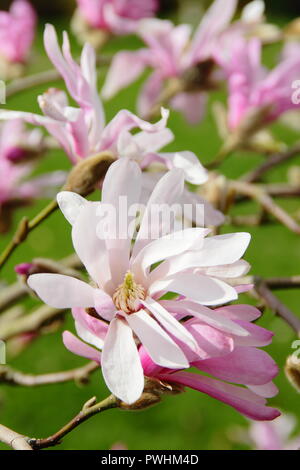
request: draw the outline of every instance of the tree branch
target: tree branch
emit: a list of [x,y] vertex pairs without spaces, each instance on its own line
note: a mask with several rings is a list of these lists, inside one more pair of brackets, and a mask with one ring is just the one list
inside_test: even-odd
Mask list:
[[38,375],[27,374],[7,366],[0,366],[0,383],[5,383],[11,385],[18,385],[28,387],[33,387],[37,386],[61,383],[72,381],[78,382],[83,384],[88,383],[89,375],[99,368],[99,364],[93,361],[81,367],[65,371]]
[[260,278],[255,278],[254,282],[255,286],[255,291],[263,301],[267,307],[268,307],[272,310],[279,316],[286,321],[299,337],[300,333],[300,319],[291,311],[276,297],[274,295],[269,288],[266,283]]
[[6,444],[11,447],[15,450],[33,450],[31,446],[29,444],[27,440],[28,438],[0,424],[0,441]]
[[107,398],[100,402],[95,404],[96,400],[96,397],[94,397],[87,402],[85,404],[80,412],[68,423],[64,426],[58,431],[49,437],[42,439],[29,439],[28,441],[33,449],[41,449],[51,447],[56,445],[60,443],[63,437],[70,433],[74,429],[94,415],[110,409],[118,407],[119,400],[115,396],[111,395],[107,397]]
[[297,156],[300,152],[300,144],[298,141],[293,147],[282,153],[278,153],[271,156],[268,159],[255,169],[242,177],[242,181],[249,183],[253,183],[258,181],[269,171],[273,168]]

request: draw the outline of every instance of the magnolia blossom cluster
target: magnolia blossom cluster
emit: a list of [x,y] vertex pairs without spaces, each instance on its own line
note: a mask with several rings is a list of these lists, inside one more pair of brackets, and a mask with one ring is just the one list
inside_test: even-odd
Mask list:
[[22,72],[22,67],[28,59],[34,37],[36,24],[36,15],[30,3],[26,0],[14,0],[9,11],[0,11],[0,79],[6,79],[13,78]]
[[[172,142],[174,136],[171,130],[166,127],[169,113],[166,109],[161,109],[162,117],[160,121],[154,124],[145,121],[127,110],[122,110],[106,125],[103,107],[97,91],[96,68],[96,59],[94,50],[89,44],[85,45],[82,52],[80,65],[72,58],[68,35],[64,34],[62,53],[59,47],[55,30],[50,24],[45,27],[44,41],[46,50],[50,59],[61,75],[72,98],[79,107],[69,106],[67,95],[64,91],[52,88],[38,98],[39,104],[45,116],[26,112],[0,110],[0,120],[21,119],[31,124],[43,126],[60,144],[74,165],[80,160],[94,156],[104,151],[109,152],[114,159],[125,158],[138,162],[142,170],[150,170],[154,164],[159,164],[161,171],[173,168],[179,168],[183,169],[186,181],[196,185],[205,183],[208,178],[206,171],[195,154],[189,151],[169,152],[161,152],[161,148]],[[222,214],[216,210],[198,194],[192,193],[186,187],[181,198],[181,203],[200,204],[205,206],[205,225],[219,225],[224,219]],[[149,195],[161,172],[143,171],[143,192],[145,201]],[[130,133],[135,129],[139,129],[139,133]]]
[[10,227],[11,217],[15,208],[29,204],[34,198],[50,195],[51,189],[63,184],[65,177],[65,173],[61,171],[57,171],[50,174],[45,174],[38,177],[32,177],[31,175],[35,165],[34,160],[42,154],[44,149],[43,137],[39,129],[28,130],[22,120],[18,119],[14,119],[1,124],[0,129],[0,233],[6,232]]
[[[147,66],[152,69],[152,73],[146,81],[138,98],[137,107],[139,114],[144,117],[154,116],[158,112],[160,103],[165,103],[183,113],[188,122],[195,124],[203,117],[209,93],[218,87],[224,78],[228,84],[228,113],[227,124],[229,133],[250,121],[249,128],[252,124],[254,110],[257,120],[256,129],[273,121],[290,109],[295,109],[295,105],[291,99],[291,86],[300,74],[299,48],[293,48],[293,53],[288,55],[284,53],[278,66],[269,72],[261,65],[261,50],[263,39],[255,34],[258,27],[263,25],[264,17],[264,2],[256,0],[246,6],[239,20],[231,24],[237,5],[237,0],[215,0],[204,16],[192,38],[190,25],[184,24],[176,26],[167,20],[151,19],[143,20],[136,31],[147,47],[134,51],[120,51],[114,57],[102,91],[103,98],[108,99],[137,79]],[[291,50],[289,45],[285,50]]]
[[[277,390],[272,380],[277,374],[277,366],[267,353],[257,348],[270,343],[273,333],[251,323],[261,314],[253,307],[242,305],[223,306],[238,298],[238,292],[249,289],[249,285],[232,287],[232,280],[247,273],[249,266],[242,258],[250,239],[249,233],[239,233],[207,237],[209,229],[191,228],[166,234],[163,219],[159,231],[163,235],[154,240],[148,240],[151,206],[155,203],[170,205],[181,197],[184,186],[184,172],[180,169],[172,169],[161,178],[151,194],[136,237],[132,239],[133,233],[121,238],[113,239],[109,235],[114,229],[115,219],[101,218],[101,204],[111,204],[118,214],[120,197],[127,197],[129,207],[138,202],[142,188],[142,173],[137,163],[128,159],[120,159],[111,165],[104,180],[102,190],[102,203],[90,202],[75,193],[59,192],[58,201],[62,211],[72,226],[72,239],[75,250],[90,275],[91,284],[68,276],[48,273],[34,274],[28,278],[28,284],[44,302],[56,308],[72,308],[78,339],[69,332],[64,332],[64,344],[74,353],[97,361],[101,366],[104,379],[110,390],[121,400],[130,405],[140,398],[144,389],[144,376],[172,384],[187,386],[201,391],[230,405],[252,419],[271,420],[280,414],[276,409],[266,407],[266,398],[276,395]],[[214,377],[208,377],[185,370],[193,367]],[[165,297],[168,291],[177,294],[171,300]]]

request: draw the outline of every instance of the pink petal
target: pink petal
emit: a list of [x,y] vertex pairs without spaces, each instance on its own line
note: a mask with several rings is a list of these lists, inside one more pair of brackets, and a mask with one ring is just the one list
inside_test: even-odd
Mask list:
[[258,420],[272,420],[279,416],[280,412],[276,409],[265,406],[265,400],[246,389],[219,381],[208,377],[204,377],[200,375],[186,372],[175,372],[177,373],[160,375],[160,378],[169,381],[181,384],[200,391],[231,406],[241,413],[251,419]]
[[100,364],[101,360],[101,353],[95,349],[87,345],[82,341],[78,339],[78,338],[68,331],[63,331],[63,342],[66,348],[71,352],[77,355],[94,361]]

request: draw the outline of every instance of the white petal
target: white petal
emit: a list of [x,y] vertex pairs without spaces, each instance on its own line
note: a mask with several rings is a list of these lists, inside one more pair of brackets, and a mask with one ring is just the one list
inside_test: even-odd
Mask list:
[[224,282],[217,279],[207,277],[196,274],[186,273],[180,273],[173,278],[154,282],[150,287],[148,292],[150,296],[157,295],[160,293],[171,292],[175,292],[199,303],[205,305],[220,305],[237,299],[238,297],[236,290]]
[[134,272],[145,277],[147,269],[152,265],[158,262],[180,254],[190,249],[193,249],[193,245],[201,246],[204,237],[207,233],[207,230],[202,228],[190,228],[183,230],[174,232],[169,235],[165,236],[153,241],[143,248],[132,262],[131,267]]
[[246,5],[242,11],[241,20],[247,23],[258,23],[262,21],[263,19],[265,8],[265,4],[263,0],[254,0]]
[[[178,202],[182,194],[184,186],[184,174],[182,170],[174,169],[164,175],[155,186],[147,205],[141,224],[140,229],[137,235],[133,250],[133,258],[137,255],[139,251],[151,241],[151,222],[153,222],[153,216],[156,210],[156,213],[159,206],[164,207],[169,207]],[[164,218],[160,222],[159,226],[156,228],[157,238],[170,232],[170,226],[173,220],[165,220]]]
[[98,211],[100,203],[93,203],[89,202],[80,209],[72,230],[72,239],[74,248],[76,252],[92,278],[97,284],[100,287],[104,288],[106,284],[110,279],[110,269],[108,261],[108,255],[105,238],[98,236],[101,220]]
[[87,200],[81,196],[79,194],[67,191],[63,191],[57,194],[57,201],[60,209],[65,217],[72,226],[75,222],[77,217],[82,208],[88,204]]
[[179,301],[168,301],[168,310],[183,316],[187,316],[191,315],[197,318],[202,322],[206,323],[211,326],[222,331],[227,333],[232,334],[239,336],[248,336],[249,332],[236,323],[217,311],[191,301],[187,300],[183,300]]
[[189,367],[189,364],[182,351],[153,318],[142,309],[138,312],[127,316],[127,320],[129,324],[139,338],[152,360],[157,364],[163,367],[177,369]]
[[114,319],[110,324],[108,332],[105,341],[102,353],[102,370],[104,379],[108,387],[114,395],[128,404],[132,404],[140,398],[144,388],[144,375],[137,348],[133,338],[132,330],[122,319]]
[[34,274],[29,277],[27,282],[31,289],[33,289],[42,300],[49,305],[55,308],[64,308],[79,307],[86,308],[94,306],[94,295],[95,289],[88,284],[75,278],[59,274],[44,273],[40,274]]
[[[116,288],[122,282],[125,274],[129,266],[129,256],[131,245],[131,235],[128,231],[128,227],[131,227],[135,216],[128,213],[129,209],[139,202],[141,187],[141,171],[137,163],[125,158],[117,161],[110,166],[103,183],[102,192],[102,202],[107,205],[110,205],[115,212],[115,220],[112,216],[108,232],[110,234],[116,232],[115,237],[107,238],[106,243],[109,253],[109,258],[111,274],[113,282]],[[127,207],[122,208],[123,202]],[[121,219],[121,227],[119,223],[120,218]],[[117,233],[120,228],[121,233]]]
[[149,297],[147,297],[146,300],[141,302],[155,317],[164,328],[168,331],[175,337],[189,346],[193,351],[197,352],[199,348],[196,341],[190,332],[178,321],[161,305],[157,302]]
[[189,151],[181,151],[183,152],[168,153],[164,153],[158,154],[168,162],[169,161],[172,167],[178,168],[184,170],[185,180],[193,184],[199,185],[204,183],[208,180],[208,175],[207,170],[203,167],[194,153]]
[[197,255],[197,262],[199,267],[215,266],[231,264],[239,260],[243,255],[248,246],[251,237],[249,233],[240,233],[225,234],[207,238],[204,241],[202,249]]

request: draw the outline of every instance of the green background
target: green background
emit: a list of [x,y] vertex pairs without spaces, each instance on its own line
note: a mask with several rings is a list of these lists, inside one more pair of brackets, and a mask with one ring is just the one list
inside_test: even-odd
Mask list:
[[[58,449],[108,449],[116,442],[122,442],[130,449],[222,449],[241,448],[241,445],[232,443],[229,437],[236,426],[247,426],[247,420],[230,407],[196,391],[188,390],[183,394],[175,396],[166,396],[160,404],[145,411],[134,412],[111,410],[92,418],[66,437]],[[33,437],[45,437],[56,431],[77,413],[85,401],[95,395],[100,399],[106,397],[108,393],[100,372],[96,371],[89,385],[81,387],[71,383],[33,388],[15,387],[0,385],[0,422],[26,435]],[[299,237],[275,223],[258,228],[240,227],[239,229],[228,226],[222,228],[222,232],[245,230],[252,233],[252,241],[245,257],[252,265],[251,273],[263,276],[286,276],[300,273],[300,248]],[[56,212],[51,218],[32,233],[25,244],[16,251],[2,273],[1,280],[15,281],[14,264],[29,261],[34,257],[51,257],[58,260],[72,253],[70,227],[60,212]],[[66,323],[56,332],[41,336],[17,358],[8,361],[9,365],[28,373],[42,373],[58,371],[82,365],[86,362],[67,351],[61,342],[61,332],[65,329],[75,331],[69,314]],[[293,332],[267,309],[258,323],[276,332],[273,344],[266,349],[274,357],[280,368],[280,374],[275,381],[281,391],[269,404],[299,416],[299,395],[288,383],[284,375],[283,368],[286,356],[292,352],[291,345],[295,338]],[[169,150],[190,150],[195,152],[204,164],[212,160],[221,145],[209,107],[206,119],[195,127],[188,126],[180,114],[172,111],[169,124],[175,135],[175,141],[168,146]],[[234,179],[264,160],[262,156],[238,152],[222,166],[222,172]],[[104,105],[108,122],[119,109],[126,108],[134,111],[137,92],[141,84],[141,80]],[[9,99],[6,108],[39,112],[36,97],[48,87],[40,86]],[[59,150],[50,152],[39,165],[37,173],[51,170],[70,168],[70,164],[63,152]],[[34,45],[34,52],[30,72],[45,70],[51,66],[43,50],[42,39],[43,21]],[[299,316],[299,291],[278,292],[279,297]],[[139,45],[135,38],[121,38],[112,42],[104,51],[109,53],[122,48],[134,48]],[[286,143],[293,143],[299,136],[281,125],[275,125],[274,132]],[[18,211],[15,215],[15,224],[24,215],[34,216],[45,204],[47,200],[41,200],[29,209]],[[283,165],[268,175],[268,181],[286,181],[287,166]],[[278,48],[270,45],[266,51],[266,62],[270,65],[275,64],[278,54]],[[252,203],[246,203],[234,210],[239,213],[253,213],[257,207]],[[284,207],[294,211],[298,208],[298,201],[280,201]],[[32,306],[40,305],[39,300],[31,299],[25,303],[29,313]],[[212,94],[211,100],[224,99],[224,91]],[[10,236],[0,236],[0,250],[7,242]],[[58,31],[62,30],[61,20],[54,20]],[[75,56],[80,49],[72,37]],[[100,70],[100,87],[106,70]],[[62,87],[62,82],[48,85]],[[294,166],[300,162],[299,158],[293,161]],[[3,444],[0,449],[8,449]]]

